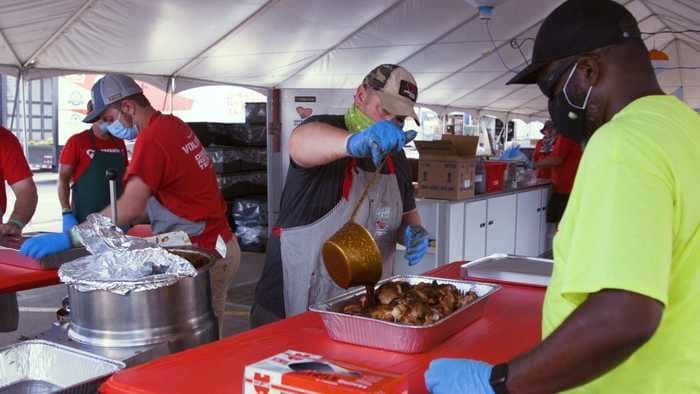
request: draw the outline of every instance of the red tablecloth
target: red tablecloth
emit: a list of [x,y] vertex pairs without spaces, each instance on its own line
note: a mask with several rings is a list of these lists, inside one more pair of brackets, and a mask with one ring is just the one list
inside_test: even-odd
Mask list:
[[59,283],[57,270],[43,270],[23,268],[18,267],[12,264],[12,259],[20,259],[25,258],[17,252],[8,252],[2,254],[2,260],[0,260],[0,294],[13,292],[37,288],[52,285]]
[[[19,252],[8,250],[2,250],[0,253],[0,294],[21,291],[53,285],[60,283],[56,270],[45,270],[25,268],[21,267],[28,258],[19,254]],[[133,227],[127,234],[140,237],[147,237],[152,235],[150,225],[138,225]]]
[[[431,359],[443,357],[475,358],[493,363],[505,361],[537,344],[540,338],[541,308],[545,289],[532,287],[507,285],[491,297],[483,317],[440,345],[426,353],[410,355],[379,350],[337,342],[327,337],[320,316],[310,312],[234,336],[221,341],[162,358],[115,374],[101,388],[101,392],[109,394],[126,393],[236,393],[242,390],[243,371],[245,366],[288,349],[319,354],[336,360],[387,371],[408,374],[410,392],[424,392],[423,374]],[[459,278],[459,263],[452,263],[429,273],[433,276]]]

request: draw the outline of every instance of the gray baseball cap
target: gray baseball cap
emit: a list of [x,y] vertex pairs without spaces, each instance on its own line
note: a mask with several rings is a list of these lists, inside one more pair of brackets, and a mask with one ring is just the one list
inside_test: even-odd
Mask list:
[[93,85],[91,92],[92,102],[94,107],[82,121],[86,123],[93,123],[99,118],[109,105],[122,99],[143,92],[141,88],[131,77],[121,74],[107,74]]

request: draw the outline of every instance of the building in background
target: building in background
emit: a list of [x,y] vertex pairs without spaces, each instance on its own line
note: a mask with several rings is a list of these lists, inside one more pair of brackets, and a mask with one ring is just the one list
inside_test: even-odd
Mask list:
[[[17,135],[25,150],[32,170],[56,170],[58,157],[63,146],[70,137],[88,128],[82,121],[85,115],[91,87],[103,75],[99,74],[76,74],[28,81],[23,101],[21,96],[16,98],[17,79],[13,76],[3,75],[0,79],[0,120],[3,126],[11,130]],[[233,123],[245,123],[245,102],[267,102],[266,96],[255,91],[243,87],[213,85],[190,89],[176,94],[172,99],[173,113],[187,122],[199,121]],[[146,96],[155,108],[167,113],[171,112],[171,100],[165,89],[139,81]],[[15,99],[18,105],[15,113]]]

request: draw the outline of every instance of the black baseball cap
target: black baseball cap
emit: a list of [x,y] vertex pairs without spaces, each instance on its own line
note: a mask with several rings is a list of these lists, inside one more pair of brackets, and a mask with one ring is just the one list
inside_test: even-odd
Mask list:
[[567,0],[550,14],[543,22],[538,32],[535,40],[532,58],[532,63],[510,80],[507,84],[533,84],[537,82],[539,72],[550,63],[572,56],[584,54],[593,50],[621,43],[629,39],[641,39],[641,34],[636,19],[623,5],[611,0]]

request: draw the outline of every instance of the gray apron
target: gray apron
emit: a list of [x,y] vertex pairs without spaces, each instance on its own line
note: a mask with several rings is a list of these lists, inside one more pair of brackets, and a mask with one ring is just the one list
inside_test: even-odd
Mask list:
[[[351,160],[344,184],[351,184],[349,191],[344,190],[344,195],[336,206],[320,219],[308,225],[282,229],[280,234],[285,308],[286,318],[305,312],[309,305],[324,301],[346,290],[337,286],[328,274],[322,259],[321,250],[323,243],[342,227],[350,218],[353,209],[374,174],[358,168],[355,160]],[[368,196],[359,209],[355,221],[366,228],[377,242],[383,258],[382,278],[391,276],[399,229],[401,225],[403,212],[403,203],[397,180],[390,157],[386,160],[390,174],[380,174],[378,179],[369,191]]]
[[160,203],[153,195],[147,202],[147,212],[151,225],[153,234],[160,234],[177,231],[182,231],[186,233],[190,236],[196,236],[200,235],[204,232],[206,225],[205,221],[198,222],[194,222],[176,215],[171,211]]

